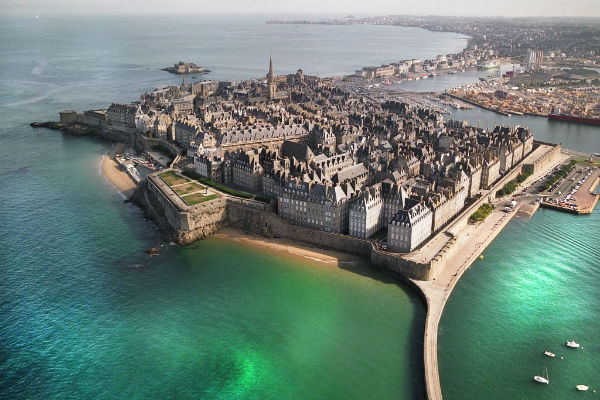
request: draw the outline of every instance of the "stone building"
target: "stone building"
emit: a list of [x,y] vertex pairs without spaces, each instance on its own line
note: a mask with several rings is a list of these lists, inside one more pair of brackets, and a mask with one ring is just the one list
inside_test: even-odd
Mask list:
[[431,236],[432,232],[432,224],[433,216],[431,211],[424,203],[409,199],[406,208],[397,212],[388,225],[387,246],[390,251],[399,252],[411,252]]
[[190,142],[194,140],[201,132],[200,127],[190,122],[182,120],[176,120],[174,124],[174,139],[181,147],[187,148]]
[[348,201],[354,193],[350,186],[334,186],[326,184],[316,184],[292,180],[287,183],[278,199],[278,212],[279,216],[293,224],[329,232],[348,233]]
[[127,134],[132,134],[135,132],[136,124],[136,118],[140,110],[138,105],[134,104],[127,104],[113,103],[108,108],[106,114],[106,123],[108,128],[112,130]]
[[481,188],[488,189],[500,176],[500,161],[495,155],[488,155],[482,164],[481,181]]
[[313,169],[320,170],[328,176],[332,176],[343,169],[349,167],[353,165],[353,160],[348,152],[343,152],[345,153],[338,154],[328,157],[322,154],[318,156],[314,157],[311,163]]
[[460,212],[464,207],[468,191],[466,187],[462,187],[455,192],[449,190],[445,190],[440,193],[434,193],[429,196],[426,204],[433,214],[432,223],[432,232],[435,233],[439,231],[443,226]]
[[206,154],[203,154],[194,156],[194,160],[195,170],[198,174],[215,182],[222,182],[222,168],[223,158],[216,155]]
[[383,198],[381,194],[381,183],[368,188],[351,203],[349,207],[349,235],[364,238],[368,238],[384,227],[383,212]]
[[232,178],[233,184],[245,189],[256,194],[262,190],[262,181],[263,169],[259,162],[259,154],[255,151],[247,151],[242,153],[232,161]]

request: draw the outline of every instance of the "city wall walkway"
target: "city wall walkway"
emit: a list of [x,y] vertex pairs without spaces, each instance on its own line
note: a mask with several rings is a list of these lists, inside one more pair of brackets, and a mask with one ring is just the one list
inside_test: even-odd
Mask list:
[[[427,400],[443,400],[439,375],[437,342],[439,324],[443,311],[452,291],[463,274],[479,257],[516,214],[530,216],[537,210],[538,204],[531,204],[535,196],[524,194],[516,197],[518,204],[512,212],[508,213],[502,211],[504,203],[510,200],[512,196],[494,201],[496,208],[481,224],[469,225],[455,235],[460,238],[460,250],[446,262],[446,266],[434,280],[428,281],[410,280],[422,291],[427,303],[427,315],[425,324],[424,347],[424,362]],[[552,164],[540,171],[536,171],[533,175],[519,186],[526,187],[539,179],[555,166]],[[558,164],[568,159],[568,154],[562,154]]]
[[437,344],[438,328],[444,307],[454,287],[462,275],[501,231],[504,227],[516,214],[517,209],[509,214],[497,209],[480,225],[467,227],[461,234],[465,242],[460,251],[448,261],[446,268],[433,281],[412,281],[422,290],[427,302],[427,314],[425,326],[424,349],[424,357],[427,399],[432,400],[442,400],[442,395],[438,367]]

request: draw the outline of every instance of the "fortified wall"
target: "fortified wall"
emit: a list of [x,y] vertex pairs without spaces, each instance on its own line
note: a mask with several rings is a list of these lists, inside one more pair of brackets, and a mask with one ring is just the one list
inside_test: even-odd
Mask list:
[[493,185],[489,192],[462,211],[460,215],[438,234],[447,237],[446,243],[439,251],[424,262],[416,261],[424,258],[408,254],[399,254],[379,250],[371,241],[346,235],[321,231],[290,224],[271,211],[268,205],[261,202],[224,195],[217,199],[191,206],[186,205],[159,177],[151,175],[136,196],[138,201],[179,244],[189,244],[198,239],[205,238],[215,233],[223,226],[228,226],[256,234],[268,238],[285,238],[323,248],[332,249],[369,258],[374,266],[387,270],[398,276],[418,280],[433,280],[444,267],[446,262],[461,248],[467,238],[460,235],[460,231],[467,225],[470,215],[478,209],[482,204],[495,199],[496,191],[509,181],[515,178],[522,170],[523,165],[533,165],[535,169],[555,165],[560,156],[560,145],[546,146],[541,145]]
[[136,195],[136,202],[151,214],[159,225],[167,231],[178,244],[190,244],[196,240],[205,238],[217,232],[224,224],[226,220],[226,199],[223,197],[191,206],[186,205],[162,180],[153,176],[149,176],[146,182]]
[[417,263],[403,258],[396,254],[379,251],[370,241],[345,235],[315,230],[290,224],[271,211],[265,203],[226,196],[192,206],[188,206],[180,200],[162,180],[154,176],[150,176],[136,195],[136,202],[145,209],[168,234],[179,244],[190,244],[196,240],[205,238],[215,233],[223,226],[228,226],[256,234],[268,238],[286,238],[323,248],[332,249],[368,258],[378,267],[386,269],[400,276],[421,280],[434,279],[429,265]]

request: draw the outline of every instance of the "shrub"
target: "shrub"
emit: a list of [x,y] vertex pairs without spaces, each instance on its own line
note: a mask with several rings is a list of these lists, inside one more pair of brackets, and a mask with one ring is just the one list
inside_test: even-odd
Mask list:
[[572,160],[567,164],[565,165],[558,171],[551,176],[542,187],[542,190],[547,190],[551,187],[562,178],[568,175],[575,165],[576,165],[577,161],[576,160]]
[[269,204],[271,202],[271,198],[267,196],[259,195],[254,196],[254,198],[255,200],[263,202]]
[[516,189],[518,185],[517,181],[516,180],[512,180],[507,183],[499,190],[496,193],[498,197],[500,197],[513,193]]
[[470,222],[474,223],[476,222],[480,222],[486,219],[488,215],[492,213],[495,208],[494,206],[488,203],[483,203],[478,209],[478,210],[473,213],[470,217]]

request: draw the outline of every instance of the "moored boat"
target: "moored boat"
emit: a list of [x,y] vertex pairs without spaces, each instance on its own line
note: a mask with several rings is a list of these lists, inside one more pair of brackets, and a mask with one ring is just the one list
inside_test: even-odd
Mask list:
[[553,120],[582,123],[594,125],[600,125],[600,118],[587,117],[572,115],[563,114],[555,113],[547,114],[547,118]]
[[578,391],[586,391],[590,388],[588,386],[584,385],[577,385],[576,387]]
[[579,348],[580,346],[580,344],[579,344],[574,341],[567,341],[566,344],[567,347],[575,348]]
[[547,376],[534,376],[534,380],[539,383],[548,384],[549,384],[549,380],[548,375],[547,368],[545,369],[546,375]]
[[544,351],[544,354],[547,356],[551,357],[555,357],[555,354],[551,352],[547,351]]

